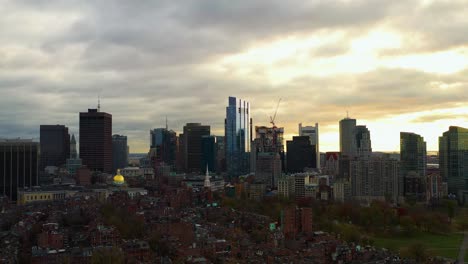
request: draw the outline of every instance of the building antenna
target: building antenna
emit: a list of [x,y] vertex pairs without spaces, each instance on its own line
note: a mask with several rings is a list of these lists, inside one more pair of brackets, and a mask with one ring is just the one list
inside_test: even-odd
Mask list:
[[98,94],[98,102],[97,111],[100,112],[100,94]]
[[347,109],[346,112],[346,116],[349,120],[349,113]]
[[166,126],[166,130],[168,130],[168,120],[166,115],[166,121],[165,119],[166,123],[165,121]]

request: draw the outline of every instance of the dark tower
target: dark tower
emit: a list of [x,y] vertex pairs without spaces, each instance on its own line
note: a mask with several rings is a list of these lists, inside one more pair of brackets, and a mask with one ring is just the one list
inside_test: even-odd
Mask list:
[[90,170],[112,173],[112,115],[104,112],[99,112],[98,109],[88,109],[88,112],[80,112],[80,126],[79,130],[80,142],[79,147],[80,157],[83,161],[83,165],[87,165]]
[[63,125],[41,125],[40,128],[40,170],[44,170],[45,167],[50,166],[54,166],[59,167],[65,165],[70,152],[70,138],[67,127]]
[[39,143],[28,140],[4,140],[0,139],[0,196],[7,196],[10,200],[15,201],[17,200],[17,189],[30,188],[38,185],[39,146]]

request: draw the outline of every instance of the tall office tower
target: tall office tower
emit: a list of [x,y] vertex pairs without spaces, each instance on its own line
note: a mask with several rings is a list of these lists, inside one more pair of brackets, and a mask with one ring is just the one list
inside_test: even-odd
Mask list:
[[205,126],[198,123],[188,123],[183,127],[184,134],[183,132],[184,154],[184,160],[185,164],[184,168],[186,172],[192,172],[199,173],[204,172],[201,170],[202,152],[202,137],[210,135],[210,126]]
[[201,140],[202,148],[202,156],[201,160],[200,169],[206,171],[208,165],[208,170],[211,171],[216,171],[216,136],[206,135],[202,137],[202,142]]
[[299,136],[308,136],[310,139],[310,143],[315,146],[316,160],[316,168],[320,168],[321,160],[319,144],[319,128],[318,123],[315,123],[315,126],[302,126],[302,123],[299,123]]
[[439,157],[440,171],[442,178],[448,182],[448,192],[458,195],[458,192],[464,190],[468,190],[468,129],[454,126],[450,126],[448,131],[444,132],[442,136],[439,139]]
[[80,143],[79,148],[80,156],[84,165],[87,165],[90,170],[108,173],[112,173],[112,115],[104,112],[100,112],[99,109],[88,109],[88,112],[80,112],[80,124],[79,131]]
[[68,159],[67,160],[66,166],[67,170],[71,175],[75,175],[77,171],[82,165],[82,161],[78,156],[76,145],[76,140],[74,134],[73,134],[70,141],[70,155]]
[[249,156],[251,144],[252,122],[250,116],[250,106],[249,102],[233,97],[229,97],[228,101],[228,105],[226,108],[225,131],[225,149],[227,172],[229,177],[236,177],[248,172],[249,168]]
[[177,153],[177,136],[175,132],[166,128],[157,128],[150,131],[151,141],[151,146],[149,147],[156,149],[156,155],[155,159],[156,165],[163,162],[167,165],[173,167],[176,165]]
[[70,154],[69,158],[72,159],[77,159],[78,157],[78,155],[76,145],[76,140],[74,135],[73,133],[71,138],[70,145]]
[[119,135],[118,136],[117,134],[112,136],[112,161],[113,173],[116,173],[117,169],[122,169],[128,166],[128,151],[127,136]]
[[342,119],[339,123],[340,145],[340,151],[342,156],[344,156],[353,157],[357,155],[356,134],[356,119],[351,119],[347,117],[347,118]]
[[373,158],[371,159],[355,158],[350,161],[350,174],[351,190],[352,196],[357,199],[370,201],[374,199],[390,199],[394,202],[397,202],[398,196],[398,186],[399,164],[397,160],[386,158]]
[[427,155],[426,148],[426,143],[423,137],[414,133],[400,132],[400,175],[399,183],[400,195],[407,197],[411,196],[421,201],[425,200],[426,172],[426,159]]
[[366,126],[364,125],[360,125],[355,127],[356,131],[355,133],[356,137],[356,147],[358,156],[362,158],[370,158],[372,151],[371,145],[370,132]]
[[7,196],[12,201],[17,201],[17,193],[18,189],[27,188],[31,188],[38,185],[39,163],[39,143],[28,140],[12,139],[14,140],[0,139],[0,196]]
[[317,166],[316,161],[317,163],[316,155],[317,155],[315,146],[311,144],[309,136],[294,136],[292,141],[287,141],[287,154],[286,158],[287,162],[287,172],[291,173],[304,172],[304,168],[316,168]]
[[45,167],[50,166],[54,166],[59,167],[65,165],[70,152],[70,136],[68,132],[68,128],[63,125],[40,125],[40,170],[44,170]]
[[225,143],[225,137],[223,136],[216,136],[216,169],[217,173],[221,173],[226,171],[226,162]]

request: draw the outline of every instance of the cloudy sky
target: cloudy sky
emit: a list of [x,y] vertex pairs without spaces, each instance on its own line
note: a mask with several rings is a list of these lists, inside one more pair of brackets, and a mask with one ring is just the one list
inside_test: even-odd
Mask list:
[[78,112],[97,106],[97,96],[101,95],[102,110],[113,114],[113,132],[128,135],[131,152],[147,152],[150,129],[164,126],[166,115],[169,120],[169,127],[180,133],[185,122],[199,122],[211,125],[213,134],[222,135],[227,96],[236,96],[250,101],[255,125],[266,125],[281,97],[276,123],[285,128],[287,138],[297,133],[297,123],[310,124],[319,122],[321,131],[321,151],[338,150],[338,121],[348,114],[370,128],[374,150],[399,150],[399,131],[411,131],[425,136],[429,150],[437,150],[437,137],[451,125],[468,127],[468,1],[436,1],[398,0],[380,1],[226,0],[138,0],[89,1],[77,0],[0,0],[0,137],[38,138],[40,124],[65,124],[74,133],[78,133]]

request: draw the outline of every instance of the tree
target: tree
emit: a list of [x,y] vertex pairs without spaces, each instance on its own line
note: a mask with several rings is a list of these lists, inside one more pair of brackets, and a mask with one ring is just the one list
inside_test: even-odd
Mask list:
[[101,248],[94,251],[91,259],[91,263],[94,264],[117,264],[124,263],[124,255],[120,248],[113,247],[111,248]]
[[404,249],[403,255],[409,258],[415,259],[414,260],[418,263],[425,263],[428,259],[430,256],[429,250],[428,249],[424,244],[420,243],[412,243],[405,251]]

